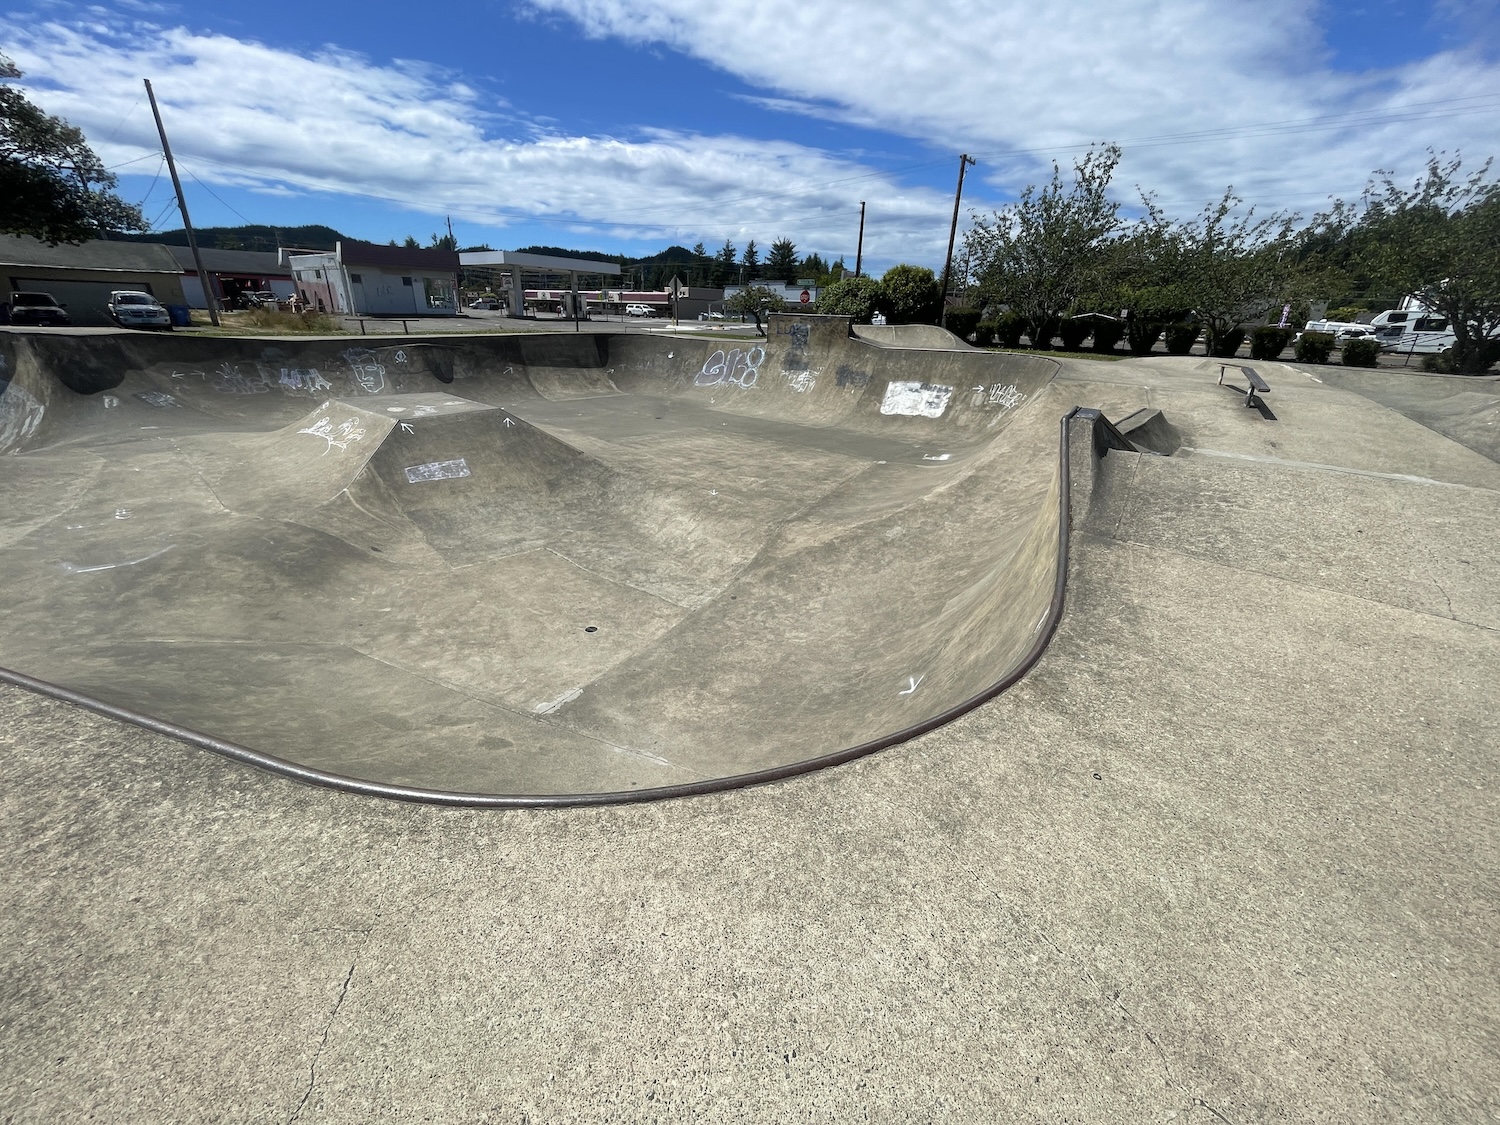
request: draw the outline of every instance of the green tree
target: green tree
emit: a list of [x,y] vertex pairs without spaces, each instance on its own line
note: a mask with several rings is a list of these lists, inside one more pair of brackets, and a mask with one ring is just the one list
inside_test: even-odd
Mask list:
[[1005,303],[1025,319],[1032,339],[1049,341],[1060,318],[1075,309],[1084,298],[1110,286],[1115,260],[1113,244],[1119,232],[1118,204],[1108,197],[1108,187],[1122,152],[1112,144],[1091,151],[1075,163],[1073,183],[1066,188],[1056,162],[1049,182],[1041,188],[1029,184],[1015,203],[993,215],[991,221],[977,220],[966,236],[967,250],[979,280],[980,303]]
[[788,238],[782,238],[773,242],[766,263],[765,273],[767,277],[790,284],[796,282],[801,276],[798,271],[799,267],[795,244]]
[[1453,367],[1463,373],[1482,373],[1500,357],[1500,184],[1489,178],[1491,161],[1466,178],[1462,178],[1460,157],[1444,163],[1433,155],[1423,176],[1409,190],[1386,178],[1370,189],[1367,208],[1353,231],[1357,255],[1383,287],[1391,294],[1414,297],[1429,309],[1447,318],[1454,334]]
[[735,268],[737,257],[737,251],[732,241],[726,239],[725,243],[715,255],[712,263],[710,284],[715,287],[722,287],[737,276]]
[[430,244],[430,248],[457,251],[457,239],[452,235],[446,234],[440,235],[435,233],[431,235]]
[[690,275],[690,284],[696,286],[706,285],[708,278],[708,261],[704,244],[700,241],[694,244],[692,251],[693,258]]
[[414,236],[408,235],[402,244],[404,248],[420,248],[420,244]]
[[798,273],[798,278],[808,278],[821,281],[829,272],[829,265],[820,254],[812,253],[801,260]]
[[[0,232],[30,236],[54,245],[60,242],[78,243],[113,232],[142,232],[148,226],[138,206],[124,202],[111,190],[117,181],[87,144],[81,131],[59,118],[45,114],[14,87],[0,83]],[[0,82],[21,78],[21,73],[7,56],[0,55]]]
[[743,269],[743,281],[748,283],[760,278],[761,269],[758,249],[756,243],[752,238],[746,245],[741,262]]
[[880,285],[884,299],[883,306],[892,323],[938,323],[941,297],[940,286],[932,270],[925,267],[901,264],[890,268],[881,278]]
[[857,278],[850,277],[828,284],[821,292],[815,308],[818,314],[845,315],[851,316],[855,323],[869,324],[874,313],[883,310],[885,297],[881,284],[868,276]]
[[756,285],[748,285],[724,302],[724,311],[735,315],[752,316],[755,322],[757,333],[763,337],[765,333],[762,323],[762,316],[772,311],[784,311],[785,302],[781,295],[764,286]]
[[1196,219],[1177,225],[1168,237],[1175,240],[1181,277],[1180,290],[1190,301],[1195,315],[1208,334],[1209,352],[1216,354],[1218,340],[1238,331],[1245,322],[1259,319],[1293,295],[1298,286],[1297,256],[1294,232],[1296,217],[1280,213],[1256,220],[1253,207],[1239,213],[1240,199],[1229,189],[1217,203],[1206,206]]

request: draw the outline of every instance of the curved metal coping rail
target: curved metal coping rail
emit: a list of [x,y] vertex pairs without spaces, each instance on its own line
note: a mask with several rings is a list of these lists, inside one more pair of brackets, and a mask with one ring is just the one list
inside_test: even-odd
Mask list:
[[0,666],[0,681],[159,733],[237,761],[300,782],[368,796],[455,807],[514,808],[593,806],[635,803],[709,794],[787,779],[858,759],[940,728],[998,696],[1021,679],[1042,656],[1058,626],[1063,610],[1070,546],[1070,486],[1069,423],[1080,414],[1100,426],[1101,416],[1096,410],[1074,407],[1060,418],[1059,435],[1058,555],[1052,596],[1044,627],[1022,659],[1002,678],[975,695],[923,721],[857,745],[794,763],[737,775],[638,790],[573,794],[481,794],[384,784],[311,768],[104,701]]

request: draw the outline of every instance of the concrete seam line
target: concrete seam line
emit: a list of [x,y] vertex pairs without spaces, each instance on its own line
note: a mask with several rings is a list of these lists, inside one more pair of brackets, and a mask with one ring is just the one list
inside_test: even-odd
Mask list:
[[553,808],[628,804],[718,793],[792,778],[861,758],[940,728],[998,696],[1019,681],[1040,660],[1061,621],[1070,553],[1071,496],[1068,426],[1080,408],[1075,407],[1061,417],[1059,425],[1057,562],[1052,596],[1043,627],[1030,648],[1004,676],[980,692],[927,719],[860,744],[801,761],[737,775],[632,791],[561,794],[484,794],[431,789],[374,782],[308,767],[127,708],[0,666],[0,681],[125,722],[292,780],[359,795],[445,806],[489,808]]

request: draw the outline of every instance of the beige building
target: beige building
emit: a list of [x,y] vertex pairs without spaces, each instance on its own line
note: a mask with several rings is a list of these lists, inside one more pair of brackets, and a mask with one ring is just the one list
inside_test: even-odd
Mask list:
[[77,245],[59,244],[55,246],[24,236],[0,235],[0,303],[9,304],[11,292],[47,292],[65,307],[75,326],[112,325],[105,308],[112,290],[135,290],[150,293],[164,306],[186,306],[181,267],[167,246],[156,244],[96,240]]

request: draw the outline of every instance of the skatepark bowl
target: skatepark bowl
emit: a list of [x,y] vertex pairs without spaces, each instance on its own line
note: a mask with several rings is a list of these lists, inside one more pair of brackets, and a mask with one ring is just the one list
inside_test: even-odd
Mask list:
[[350,342],[9,333],[0,340],[0,460],[9,499],[0,522],[0,662],[6,678],[302,780],[410,799],[473,804],[563,804],[645,799],[771,779],[853,757],[932,728],[1013,683],[1040,654],[1060,611],[1066,552],[1066,411],[1052,359],[973,351],[942,332],[853,335],[846,318],[775,316],[764,340],[545,334]]

